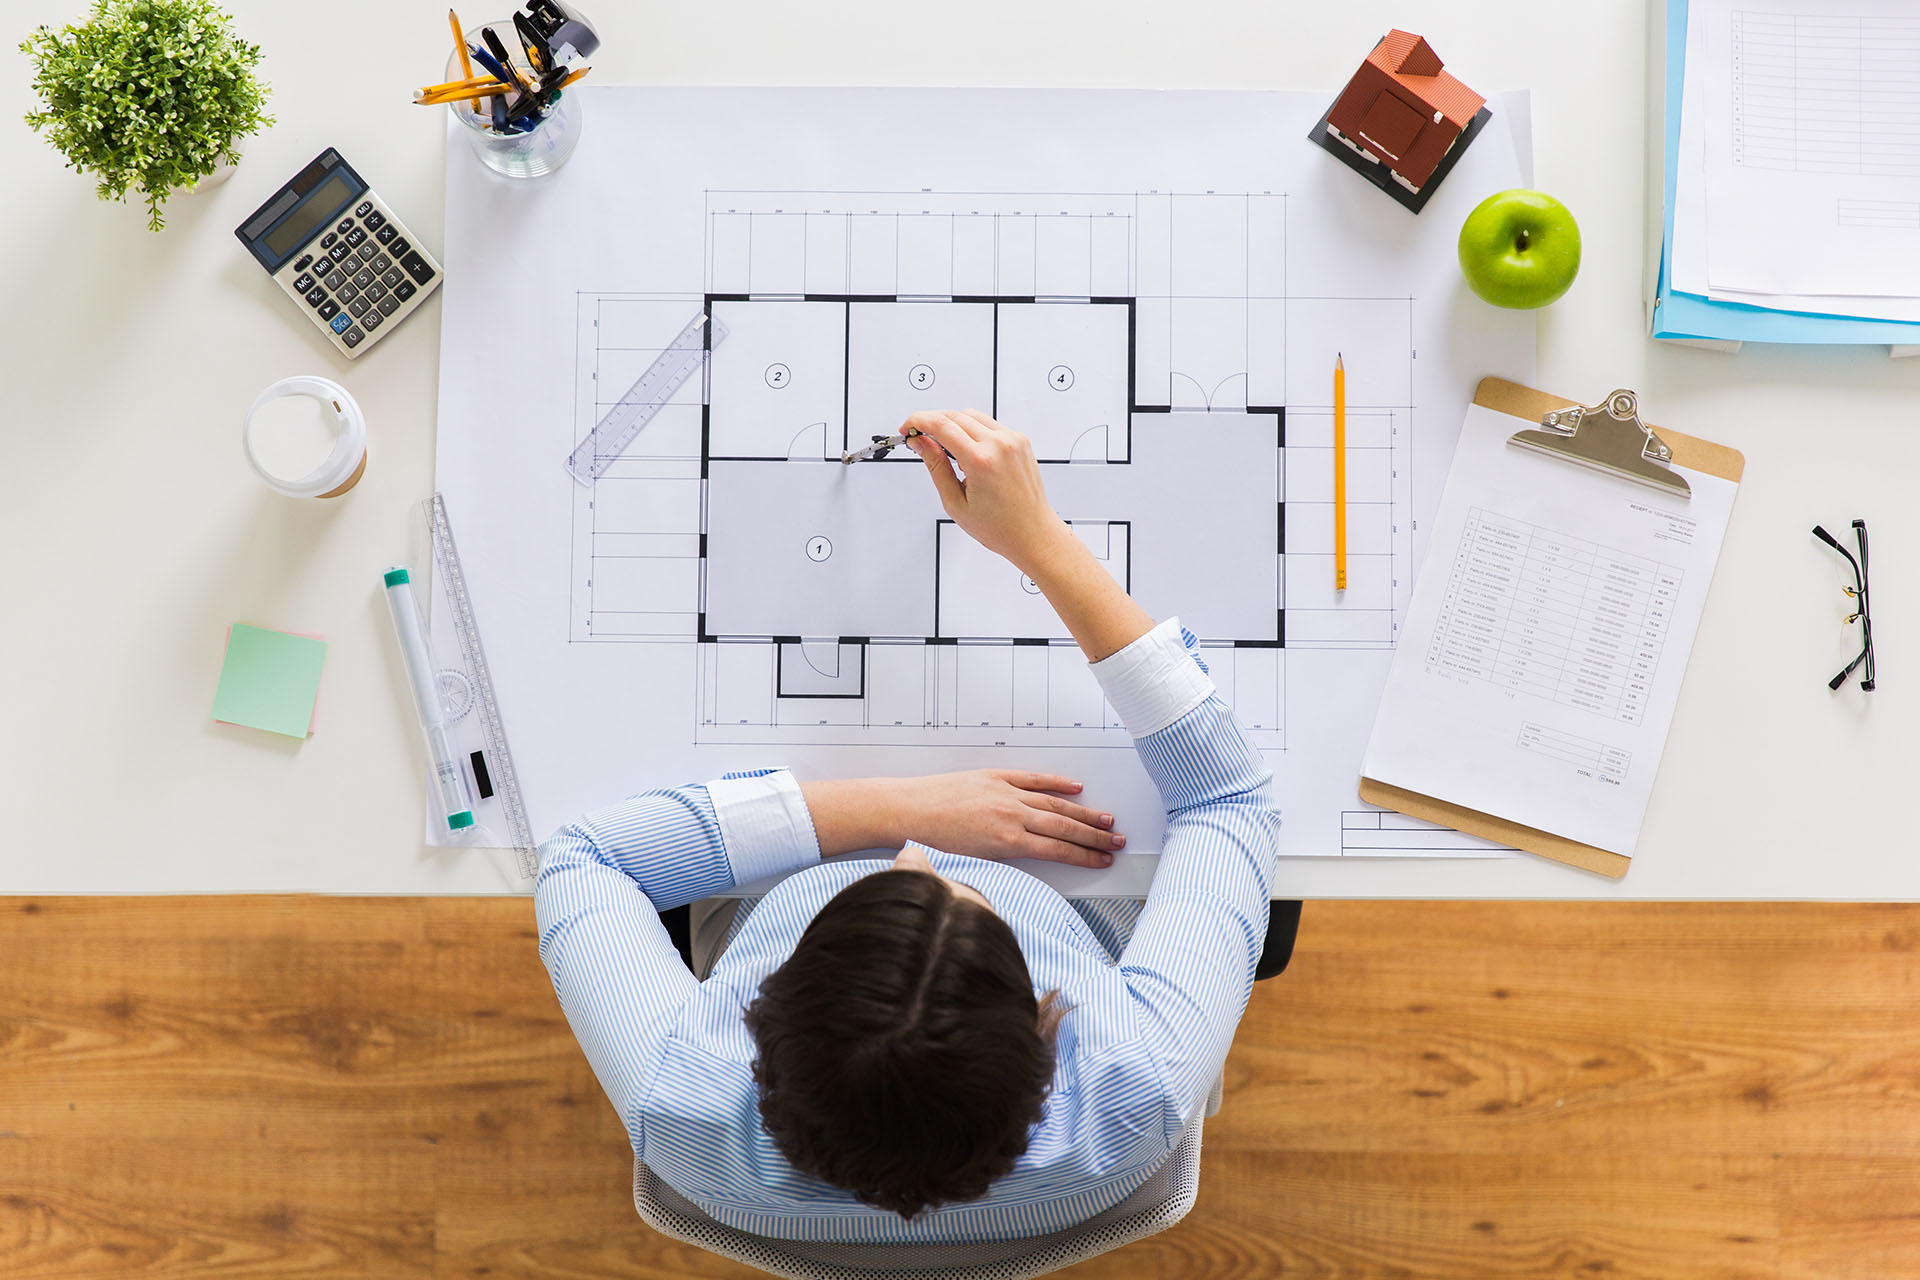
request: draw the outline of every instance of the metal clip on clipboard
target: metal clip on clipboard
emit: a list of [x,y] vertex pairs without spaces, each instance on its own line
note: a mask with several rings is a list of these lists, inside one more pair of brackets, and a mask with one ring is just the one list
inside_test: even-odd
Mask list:
[[1671,468],[1672,450],[1637,415],[1637,397],[1631,390],[1616,389],[1600,405],[1552,410],[1541,417],[1542,429],[1524,429],[1509,437],[1509,445],[1559,457],[1607,473],[1690,499],[1692,490],[1686,478]]

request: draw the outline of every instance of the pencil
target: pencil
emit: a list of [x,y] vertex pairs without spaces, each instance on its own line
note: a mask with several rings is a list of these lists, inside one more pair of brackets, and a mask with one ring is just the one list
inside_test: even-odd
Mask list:
[[1343,357],[1337,353],[1333,385],[1334,520],[1335,544],[1335,588],[1343,593],[1347,588],[1345,379]]
[[473,79],[473,70],[460,21],[455,10],[450,7],[448,11],[448,20],[464,78]]
[[[455,10],[450,7],[448,11],[448,20],[464,78],[469,79],[474,78],[472,63],[466,45],[461,24]],[[482,110],[477,100],[472,109],[477,113]]]
[[574,83],[586,75],[591,68],[587,66],[574,71],[569,74],[554,87],[556,91]]
[[494,81],[485,86],[430,95],[417,96],[414,100],[416,105],[439,105],[513,93],[518,91],[512,87]]
[[446,93],[490,86],[498,88],[510,88],[491,75],[482,75],[465,80],[455,81],[421,87],[416,92],[415,97],[435,97]]

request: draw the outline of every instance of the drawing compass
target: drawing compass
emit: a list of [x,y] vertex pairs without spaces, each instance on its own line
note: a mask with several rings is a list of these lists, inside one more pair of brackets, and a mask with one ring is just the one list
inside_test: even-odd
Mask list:
[[919,430],[911,428],[900,433],[889,436],[876,435],[872,437],[872,443],[860,449],[842,453],[842,465],[850,465],[860,461],[885,459],[894,449],[899,447],[909,438],[923,434]]

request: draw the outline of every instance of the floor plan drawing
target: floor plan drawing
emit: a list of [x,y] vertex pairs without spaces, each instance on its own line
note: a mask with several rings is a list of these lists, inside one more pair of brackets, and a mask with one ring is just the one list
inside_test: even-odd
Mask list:
[[[804,778],[913,775],[999,766],[1070,775],[1124,824],[1129,846],[1102,891],[1143,891],[1166,817],[1128,732],[1035,584],[953,525],[911,450],[845,466],[840,459],[923,409],[977,408],[1031,437],[1054,509],[1152,616],[1181,619],[1243,731],[1268,755],[1287,857],[1478,856],[1485,843],[1369,815],[1355,793],[1360,762],[1465,411],[1482,376],[1533,377],[1533,317],[1484,305],[1460,279],[1454,237],[1486,193],[1530,185],[1525,97],[1497,97],[1483,134],[1418,218],[1309,142],[1324,95],[1245,91],[613,88],[586,91],[594,122],[565,168],[536,183],[494,183],[450,147],[436,482],[455,521],[533,828],[544,831],[633,791],[777,766]],[[1346,377],[1347,589],[1334,587],[1333,374],[1338,358]],[[1074,869],[1035,865],[1034,874],[1068,884]]]
[[[1030,436],[1057,511],[1149,612],[1177,613],[1206,646],[1210,668],[1261,745],[1283,747],[1287,648],[1390,648],[1409,590],[1412,298],[1290,298],[1285,275],[1287,196],[1273,193],[1130,195],[708,192],[705,294],[697,296],[580,295],[580,439],[695,313],[714,333],[703,384],[688,384],[576,502],[572,639],[697,643],[700,741],[915,741],[930,731],[990,744],[1016,739],[1124,746],[1128,742],[1064,629],[1032,583],[942,518],[920,461],[908,451],[847,467],[839,459],[923,408],[974,406]],[[1332,591],[1330,367],[1345,350],[1350,374],[1350,588]]]

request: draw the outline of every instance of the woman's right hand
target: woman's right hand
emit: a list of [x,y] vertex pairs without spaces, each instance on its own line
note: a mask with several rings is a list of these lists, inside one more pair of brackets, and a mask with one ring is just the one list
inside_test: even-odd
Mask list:
[[[1030,440],[974,410],[918,412],[906,420],[902,432],[919,432],[906,440],[927,466],[948,515],[975,540],[1030,574],[1044,556],[1072,533],[1050,506]],[[954,471],[955,460],[964,474],[964,480]]]
[[[1153,621],[1128,595],[1125,589],[1051,508],[1030,440],[976,411],[919,413],[908,419],[902,430],[919,432],[905,441],[926,463],[949,517],[982,545],[1006,558],[1039,588],[1090,661],[1101,661],[1152,629]],[[954,461],[965,473],[964,481],[954,470]]]

